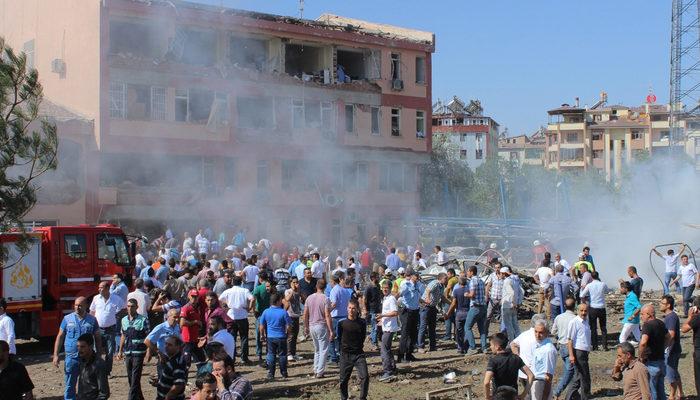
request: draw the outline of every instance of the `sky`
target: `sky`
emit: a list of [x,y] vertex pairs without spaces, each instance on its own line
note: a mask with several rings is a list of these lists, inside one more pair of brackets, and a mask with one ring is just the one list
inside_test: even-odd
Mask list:
[[[670,22],[671,2],[659,0],[631,1],[590,0],[577,2],[556,0],[443,0],[430,2],[413,0],[355,0],[351,1],[323,0],[305,0],[304,18],[315,19],[324,12],[355,18],[433,32],[436,36],[436,50],[433,56],[433,101],[452,98],[455,94],[464,100],[480,99],[487,115],[495,119],[510,136],[532,133],[547,122],[547,111],[564,103],[573,104],[577,96],[581,105],[593,105],[603,90],[608,92],[608,104],[641,105],[652,88],[659,102],[668,102],[669,92]],[[295,0],[194,0],[203,3],[290,16],[299,16],[299,2]]]

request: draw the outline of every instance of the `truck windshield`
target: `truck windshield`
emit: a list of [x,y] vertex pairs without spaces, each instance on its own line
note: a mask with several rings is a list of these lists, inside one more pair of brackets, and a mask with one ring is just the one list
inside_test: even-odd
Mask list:
[[119,265],[127,266],[130,265],[130,259],[126,242],[123,236],[115,234],[99,234],[97,238],[98,258],[111,261]]

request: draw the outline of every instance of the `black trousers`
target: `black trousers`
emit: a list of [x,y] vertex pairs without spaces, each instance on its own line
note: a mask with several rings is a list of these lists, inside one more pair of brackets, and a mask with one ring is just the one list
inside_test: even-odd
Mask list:
[[696,351],[693,354],[694,379],[695,381],[696,393],[700,393],[700,352]]
[[141,388],[141,379],[144,360],[144,355],[125,355],[125,363],[129,387],[128,400],[143,400],[144,398]]
[[344,352],[341,352],[339,363],[339,375],[341,400],[348,400],[348,384],[354,367],[357,369],[357,377],[360,382],[360,400],[367,400],[369,385],[368,371],[366,361],[365,354],[348,354]]
[[398,358],[399,360],[412,354],[415,349],[418,334],[419,314],[419,310],[410,310],[405,308],[400,312],[401,332],[401,336],[399,346],[399,353]]
[[569,387],[566,397],[567,400],[578,399],[587,400],[590,395],[591,385],[591,380],[588,361],[589,352],[575,349],[574,377]]
[[188,342],[184,344],[184,353],[186,357],[188,365],[187,364],[188,370],[192,362],[194,362],[197,370],[203,365],[207,362],[206,356],[203,349],[197,346],[198,342]]
[[592,346],[594,350],[598,348],[599,343],[598,338],[598,326],[599,324],[602,336],[602,343],[605,348],[607,348],[607,333],[606,320],[607,320],[605,308],[589,308],[589,320],[591,331],[591,338]]
[[230,325],[229,333],[234,337],[234,341],[238,337],[240,337],[240,346],[236,348],[236,352],[240,354],[241,360],[248,363],[249,351],[249,323],[247,318],[243,319],[235,320]]
[[291,333],[288,335],[287,340],[288,354],[296,357],[297,343],[298,336],[299,330],[299,326],[300,318],[291,318],[292,323],[291,324]]

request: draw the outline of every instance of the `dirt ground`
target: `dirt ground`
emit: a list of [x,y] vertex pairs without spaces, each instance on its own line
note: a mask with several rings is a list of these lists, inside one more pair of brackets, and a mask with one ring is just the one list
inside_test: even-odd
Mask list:
[[[371,346],[367,345],[370,377],[370,399],[424,399],[427,391],[453,386],[443,383],[443,374],[454,370],[459,384],[472,384],[472,398],[483,398],[482,380],[489,355],[458,356],[453,343],[439,342],[439,351],[416,355],[419,361],[400,367],[397,380],[390,383],[380,383],[377,379],[381,373],[381,362],[377,351],[369,350]],[[317,380],[311,377],[313,358],[313,349],[310,341],[299,343],[298,352],[304,359],[289,363],[289,379],[279,378],[273,382],[265,382],[266,371],[256,365],[241,365],[236,368],[252,381],[256,399],[338,399],[337,367],[331,364],[325,379]],[[36,387],[34,393],[38,399],[61,399],[63,391],[63,361],[57,370],[51,363],[51,347],[37,342],[18,344],[19,360],[25,364]],[[593,352],[590,357],[590,367],[592,378],[592,392],[595,398],[622,399],[622,383],[613,381],[609,376],[615,359],[614,345],[620,332],[620,315],[612,314],[609,307],[608,316],[608,339],[612,350]],[[682,336],[683,353],[679,367],[687,397],[696,395],[693,378],[692,349],[692,338],[689,333]],[[123,363],[115,361],[113,376],[109,383],[113,399],[126,399],[128,384]],[[155,366],[152,362],[144,367],[142,385],[145,399],[155,399],[155,389],[147,383],[147,377],[155,373]],[[434,398],[451,399],[467,398],[466,389],[461,389]],[[356,384],[351,384],[351,396],[360,394]],[[251,354],[255,354],[255,341],[251,331]],[[186,392],[190,393],[193,387],[193,380],[192,375]],[[522,320],[521,327],[526,330],[529,321]],[[643,303],[659,299],[643,298]],[[561,371],[561,359],[556,368]],[[496,329],[496,325],[492,323],[492,330]]]

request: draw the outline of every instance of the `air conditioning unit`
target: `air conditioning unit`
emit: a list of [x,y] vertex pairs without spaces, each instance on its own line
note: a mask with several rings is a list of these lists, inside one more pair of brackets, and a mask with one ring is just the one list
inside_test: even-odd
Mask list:
[[65,73],[65,66],[66,68],[65,61],[62,59],[53,59],[51,63],[51,68],[52,72],[56,73],[61,74]]
[[403,90],[404,88],[403,80],[399,79],[394,79],[392,82],[392,89],[395,90]]

